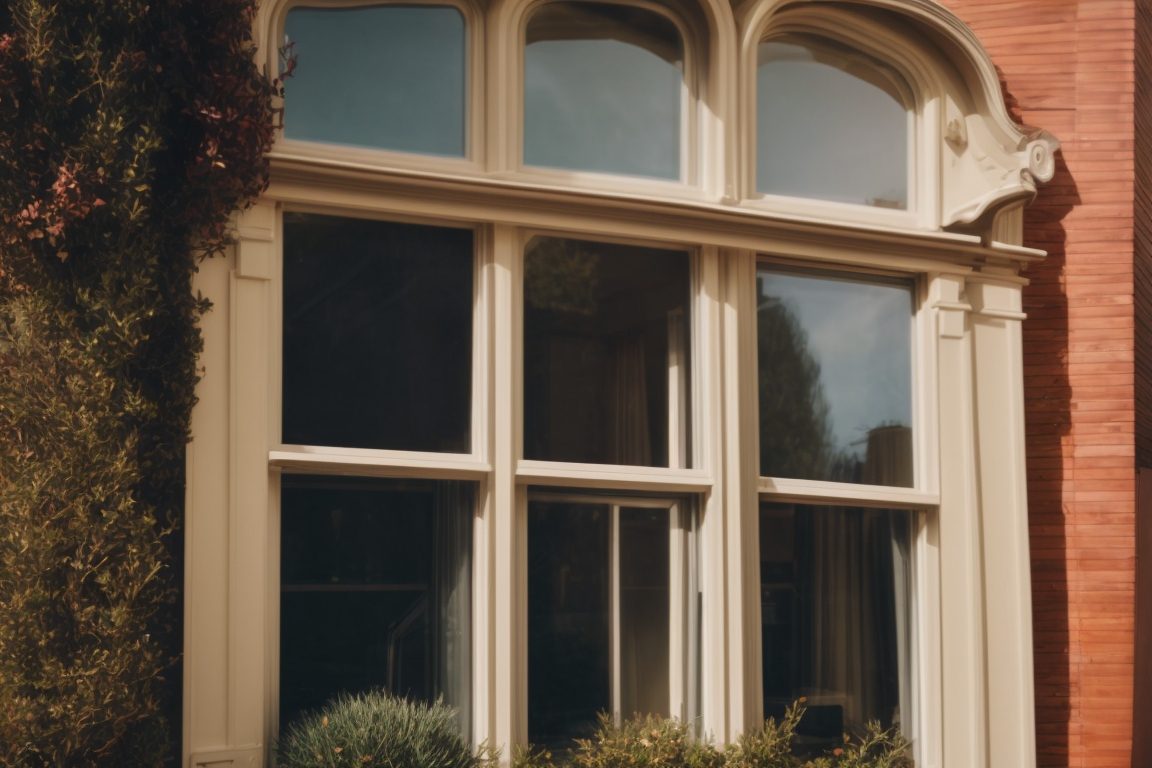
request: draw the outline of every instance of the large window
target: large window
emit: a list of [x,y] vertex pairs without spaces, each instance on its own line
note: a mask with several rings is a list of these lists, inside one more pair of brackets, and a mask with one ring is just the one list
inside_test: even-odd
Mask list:
[[1048,172],[1054,141],[1022,131],[1004,112],[995,69],[959,22],[934,3],[506,0],[500,1],[269,0],[260,7],[262,56],[272,72],[286,37],[296,58],[265,196],[239,218],[233,258],[205,262],[196,280],[215,307],[204,319],[205,371],[189,454],[188,735],[191,766],[265,763],[278,728],[339,691],[376,687],[456,707],[462,734],[512,754],[517,743],[556,747],[587,733],[599,711],[619,719],[640,712],[684,718],[700,733],[729,742],[801,696],[808,702],[800,748],[818,752],[873,718],[912,737],[918,765],[1027,766],[1031,687],[1019,331],[1021,268],[1041,255],[1019,246],[1020,206]]

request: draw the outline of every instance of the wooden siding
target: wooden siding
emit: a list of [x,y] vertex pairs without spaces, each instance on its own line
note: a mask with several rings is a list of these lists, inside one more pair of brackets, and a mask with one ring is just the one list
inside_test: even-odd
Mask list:
[[[1050,130],[1064,142],[1057,173],[1026,213],[1025,243],[1049,251],[1049,260],[1029,270],[1032,283],[1025,293],[1024,351],[1034,615],[1038,765],[1074,768],[1129,768],[1132,763],[1135,609],[1136,380],[1144,395],[1152,393],[1152,371],[1144,366],[1136,379],[1135,302],[1140,301],[1142,324],[1152,323],[1147,286],[1150,267],[1147,257],[1148,218],[1141,222],[1139,262],[1135,260],[1134,202],[1135,144],[1134,136],[1136,8],[1137,0],[944,0],[980,37],[1001,71],[1010,107],[1023,122]],[[1152,424],[1141,418],[1141,456],[1152,454]],[[1145,329],[1139,362],[1152,362],[1145,351],[1152,339]]]

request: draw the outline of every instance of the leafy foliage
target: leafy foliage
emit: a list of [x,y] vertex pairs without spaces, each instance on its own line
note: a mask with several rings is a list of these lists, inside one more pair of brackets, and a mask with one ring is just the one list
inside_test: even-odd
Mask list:
[[689,726],[676,720],[649,716],[637,716],[617,725],[609,716],[602,716],[597,733],[590,740],[577,740],[575,750],[566,758],[558,759],[544,750],[522,750],[514,756],[512,768],[914,768],[909,746],[898,731],[882,729],[878,723],[870,723],[860,738],[845,735],[843,746],[834,748],[825,755],[806,760],[796,755],[794,748],[796,731],[805,710],[802,699],[790,706],[780,722],[770,719],[760,728],[742,735],[739,740],[721,749],[704,740],[693,738]]
[[496,765],[496,757],[483,749],[475,755],[460,734],[453,709],[439,703],[429,705],[406,700],[378,690],[357,694],[342,694],[319,711],[307,715],[290,725],[277,748],[277,764],[283,768],[476,768]]
[[159,765],[174,747],[164,713],[176,705],[169,678],[179,639],[178,583],[184,459],[201,341],[196,323],[206,304],[189,287],[198,256],[223,251],[230,215],[264,189],[276,86],[254,66],[251,28],[256,0],[7,0],[0,13],[0,765]]

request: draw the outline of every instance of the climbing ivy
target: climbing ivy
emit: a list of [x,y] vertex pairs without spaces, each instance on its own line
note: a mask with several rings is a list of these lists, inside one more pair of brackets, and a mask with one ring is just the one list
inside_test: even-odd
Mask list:
[[255,66],[252,26],[258,0],[8,0],[0,5],[0,764],[16,766],[159,765],[171,760],[176,747],[181,609],[179,600],[184,461],[201,341],[197,323],[207,304],[190,289],[197,261],[227,247],[229,219],[264,189],[278,84]]

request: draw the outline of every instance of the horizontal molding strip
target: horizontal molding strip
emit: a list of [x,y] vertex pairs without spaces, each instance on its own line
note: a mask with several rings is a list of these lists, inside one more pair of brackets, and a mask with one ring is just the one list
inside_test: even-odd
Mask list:
[[270,466],[299,473],[345,475],[372,477],[417,477],[433,479],[479,480],[491,472],[491,465],[466,454],[430,454],[410,452],[379,451],[364,449],[333,449],[311,446],[282,446],[269,452]]
[[692,470],[627,466],[561,463],[529,460],[523,460],[518,463],[516,476],[519,483],[541,486],[630,490],[686,492],[695,493],[710,490],[713,484],[712,478],[702,471]]
[[521,226],[747,249],[850,264],[856,254],[863,263],[883,259],[893,267],[924,271],[930,262],[935,268],[966,272],[996,263],[1021,265],[1044,259],[1044,251],[1000,243],[985,244],[975,235],[847,222],[830,218],[797,216],[695,199],[658,198],[641,194],[567,188],[484,176],[465,176],[373,167],[282,153],[271,153],[271,184],[266,196],[284,203],[386,213],[443,217],[480,223],[498,222]]
[[849,504],[859,506],[910,508],[937,507],[940,503],[940,495],[896,487],[761,477],[758,483],[758,492],[768,497],[768,501],[786,501]]

